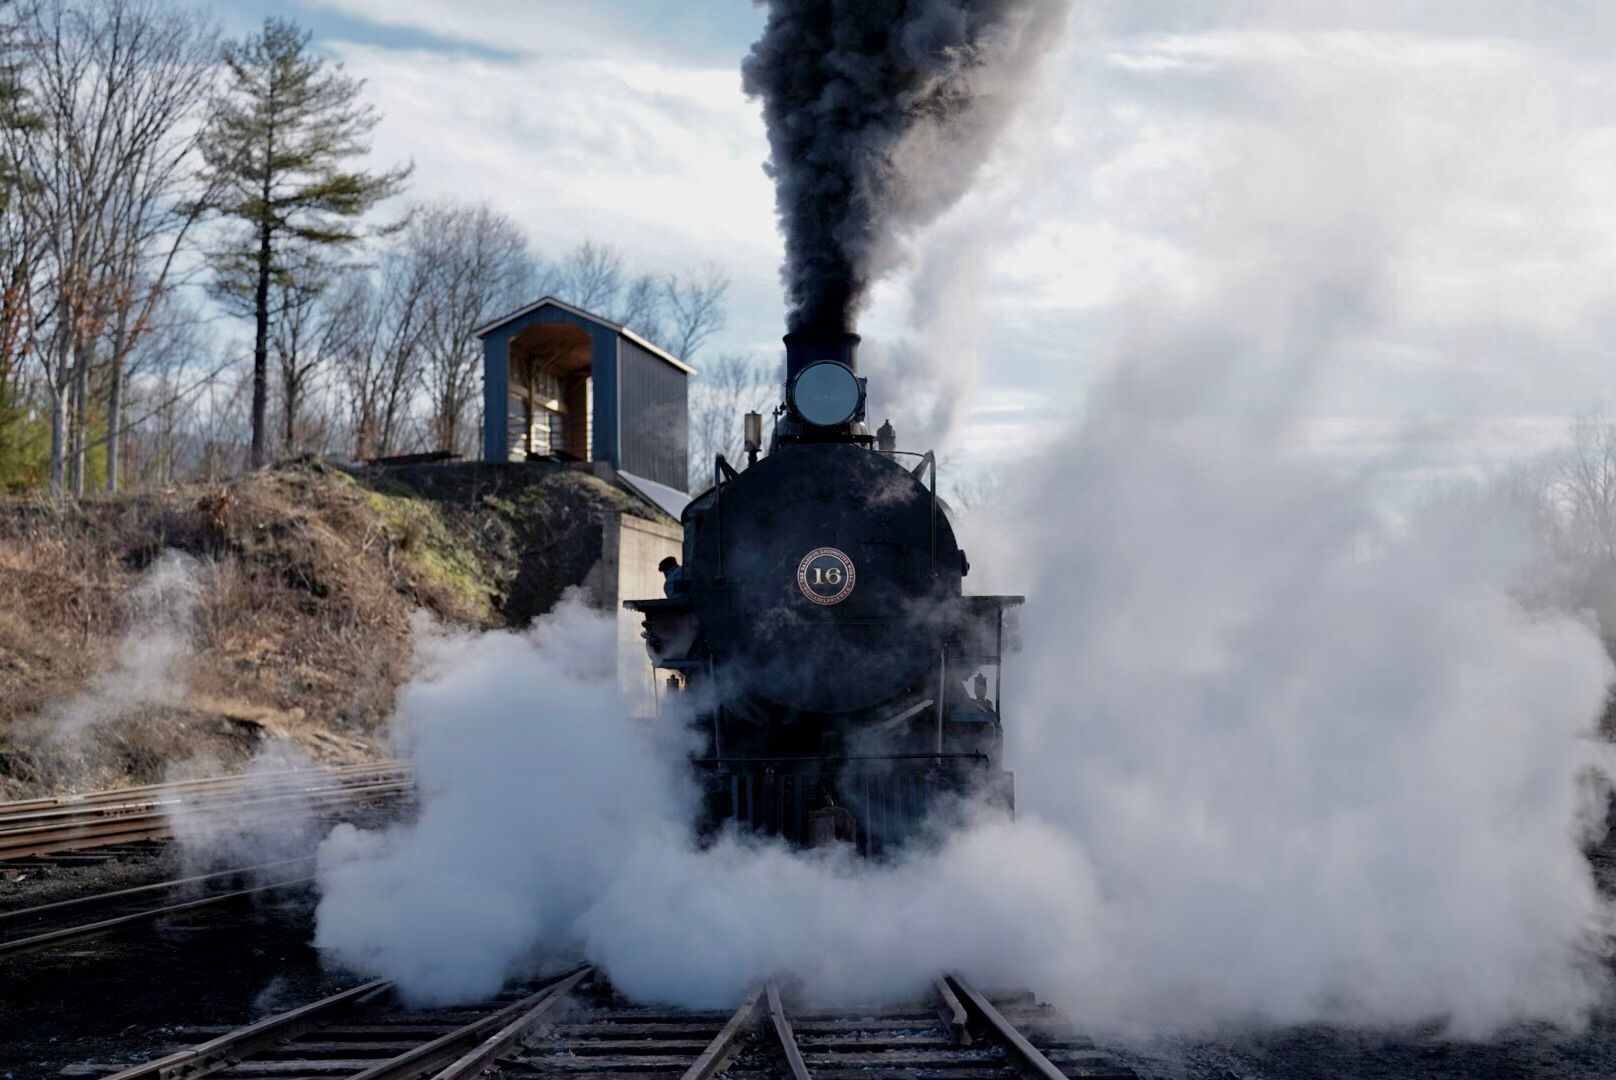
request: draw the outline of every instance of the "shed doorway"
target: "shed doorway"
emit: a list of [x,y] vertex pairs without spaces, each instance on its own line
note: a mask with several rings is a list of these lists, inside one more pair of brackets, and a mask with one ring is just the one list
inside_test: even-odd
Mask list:
[[509,355],[509,414],[510,460],[558,459],[572,461],[589,461],[592,438],[593,388],[590,335],[578,326],[562,323],[530,325],[512,340]]

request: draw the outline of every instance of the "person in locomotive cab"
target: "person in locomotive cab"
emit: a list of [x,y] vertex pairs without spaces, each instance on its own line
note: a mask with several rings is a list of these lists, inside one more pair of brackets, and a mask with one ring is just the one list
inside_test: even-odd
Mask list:
[[664,594],[669,599],[684,599],[688,597],[688,582],[685,577],[683,569],[676,558],[668,555],[659,564],[658,569],[664,576]]

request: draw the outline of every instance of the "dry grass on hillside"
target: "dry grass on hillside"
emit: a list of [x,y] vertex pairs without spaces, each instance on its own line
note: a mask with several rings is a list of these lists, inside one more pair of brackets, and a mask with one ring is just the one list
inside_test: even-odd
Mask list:
[[412,619],[419,610],[467,628],[525,621],[583,576],[600,552],[600,519],[621,509],[642,512],[625,494],[578,470],[461,466],[373,483],[318,464],[303,464],[249,476],[228,485],[92,499],[65,508],[24,501],[0,506],[0,798],[159,779],[181,768],[212,772],[238,767],[267,739],[290,740],[315,760],[344,761],[379,756],[396,690],[408,671]]

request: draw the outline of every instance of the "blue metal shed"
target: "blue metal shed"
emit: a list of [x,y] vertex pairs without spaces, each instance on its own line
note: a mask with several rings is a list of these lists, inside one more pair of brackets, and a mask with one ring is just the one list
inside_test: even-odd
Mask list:
[[484,460],[495,462],[544,458],[604,462],[623,472],[683,491],[687,483],[689,366],[626,327],[548,296],[476,330],[484,349]]

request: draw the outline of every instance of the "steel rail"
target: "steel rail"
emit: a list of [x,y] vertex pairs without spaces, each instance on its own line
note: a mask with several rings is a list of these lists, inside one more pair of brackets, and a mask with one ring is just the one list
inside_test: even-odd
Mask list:
[[953,1042],[959,1046],[970,1046],[972,1042],[966,1010],[952,988],[944,978],[938,977],[934,981],[940,1000],[939,1016],[948,1031]]
[[413,784],[407,774],[371,771],[340,776],[299,777],[296,783],[280,782],[268,788],[233,777],[230,788],[214,788],[204,793],[135,802],[89,803],[0,817],[0,859],[11,859],[165,838],[171,834],[170,817],[174,809],[182,807],[200,816],[248,806],[261,812],[280,807],[303,807],[318,810],[351,803],[386,800],[408,794]]
[[474,1042],[500,1029],[553,996],[558,998],[594,971],[592,965],[583,965],[540,990],[490,1015],[454,1030],[352,1075],[348,1080],[411,1080],[438,1066],[468,1042]]
[[328,787],[343,784],[363,784],[410,774],[408,769],[389,766],[383,770],[348,771],[343,773],[327,770],[303,770],[290,773],[240,773],[213,779],[180,784],[158,784],[148,787],[119,787],[84,795],[58,795],[49,799],[25,800],[21,802],[0,802],[0,820],[56,813],[81,813],[90,810],[113,810],[187,799],[221,799],[240,787],[249,787],[255,791],[283,791],[312,786]]
[[[0,861],[5,861],[76,852],[86,852],[123,844],[173,839],[173,830],[165,824],[151,823],[136,827],[113,830],[97,829],[43,839],[24,837],[0,845]],[[298,813],[260,813],[251,816],[251,823],[266,824],[302,815]],[[345,803],[334,802],[311,809],[324,813],[340,808]],[[231,822],[231,827],[239,826],[240,822]]]
[[[0,860],[11,860],[76,851],[87,851],[123,844],[169,839],[176,833],[171,818],[159,817],[131,824],[101,823],[0,837]],[[250,809],[227,821],[205,822],[192,826],[191,834],[201,839],[213,831],[235,831],[245,824],[265,824],[333,812],[349,806],[380,804],[383,800],[374,795],[361,799],[327,799],[312,803]],[[209,813],[223,820],[228,811],[221,807]]]
[[[57,807],[87,805],[135,797],[148,792],[171,792],[239,784],[249,779],[244,773],[222,776],[173,781],[80,793],[19,800],[0,801],[0,817],[19,811]],[[251,779],[257,780],[304,776],[314,773],[337,777],[361,773],[409,772],[409,763],[396,760],[382,763],[366,763],[283,770],[253,774]]]
[[681,1080],[709,1080],[725,1066],[737,1040],[750,1021],[763,994],[762,985],[751,990],[723,1028],[709,1043],[696,1060],[682,1075]]
[[487,1067],[495,1062],[525,1031],[543,1018],[554,1006],[565,998],[567,992],[592,973],[593,968],[583,968],[550,989],[547,996],[502,1027],[485,1038],[470,1050],[435,1074],[431,1080],[459,1080],[477,1076]]
[[[279,812],[294,813],[353,803],[382,800],[409,793],[412,785],[405,783],[390,784],[261,799],[227,801],[203,805],[185,804],[184,813],[200,818],[246,810],[256,818],[270,817]],[[102,818],[88,817],[74,822],[0,831],[0,850],[20,849],[28,845],[97,838],[125,833],[146,833],[167,830],[176,817],[170,809],[160,812]]]
[[236,877],[255,872],[311,861],[316,857],[312,854],[304,856],[177,879],[168,880],[102,893],[97,893],[29,907],[0,911],[0,921],[39,915],[68,908],[130,897],[147,893]]
[[776,983],[772,980],[767,983],[767,994],[770,1013],[773,1026],[783,1053],[787,1060],[794,1080],[811,1080],[811,1076],[797,1044],[791,1024],[785,1013]]
[[[98,819],[90,819],[74,824],[0,831],[0,860],[49,855],[61,852],[92,849],[121,843],[169,838],[172,834],[172,818],[167,812]],[[248,807],[251,821],[260,822],[271,821],[308,810],[321,811],[345,805],[408,794],[412,786],[409,781],[352,788],[324,790],[313,797],[302,793],[257,800],[237,800],[190,807],[200,813],[215,814]]]
[[375,980],[320,1000],[265,1019],[192,1047],[112,1074],[104,1080],[193,1080],[235,1065],[256,1051],[319,1026],[330,1014],[360,1007],[375,1001],[392,987],[389,980]]
[[138,803],[117,804],[87,810],[79,808],[40,812],[0,819],[0,836],[59,828],[68,828],[83,822],[102,822],[121,823],[138,819],[161,818],[178,808],[203,811],[246,804],[276,803],[338,795],[348,797],[365,792],[394,790],[408,787],[411,781],[404,779],[376,779],[354,784],[328,783],[264,789],[248,786],[246,790],[220,793],[197,799],[152,800]]
[[1067,1076],[1040,1051],[981,994],[956,973],[949,973],[945,978],[959,993],[964,1002],[1005,1044],[1012,1056],[1020,1060],[1025,1069],[1043,1080],[1070,1080]]
[[271,891],[308,885],[314,882],[314,878],[298,878],[156,908],[148,909],[91,923],[46,932],[28,937],[0,942],[0,955],[17,955],[100,935],[136,923],[168,915],[195,910]]
[[168,811],[175,808],[200,809],[232,805],[245,795],[257,801],[271,801],[392,787],[410,784],[409,778],[400,776],[386,776],[293,785],[281,784],[270,787],[243,785],[238,789],[218,790],[196,795],[156,798],[131,802],[95,804],[91,806],[59,808],[0,816],[0,832],[14,832],[29,828],[47,828],[54,824],[84,821],[114,820]]

